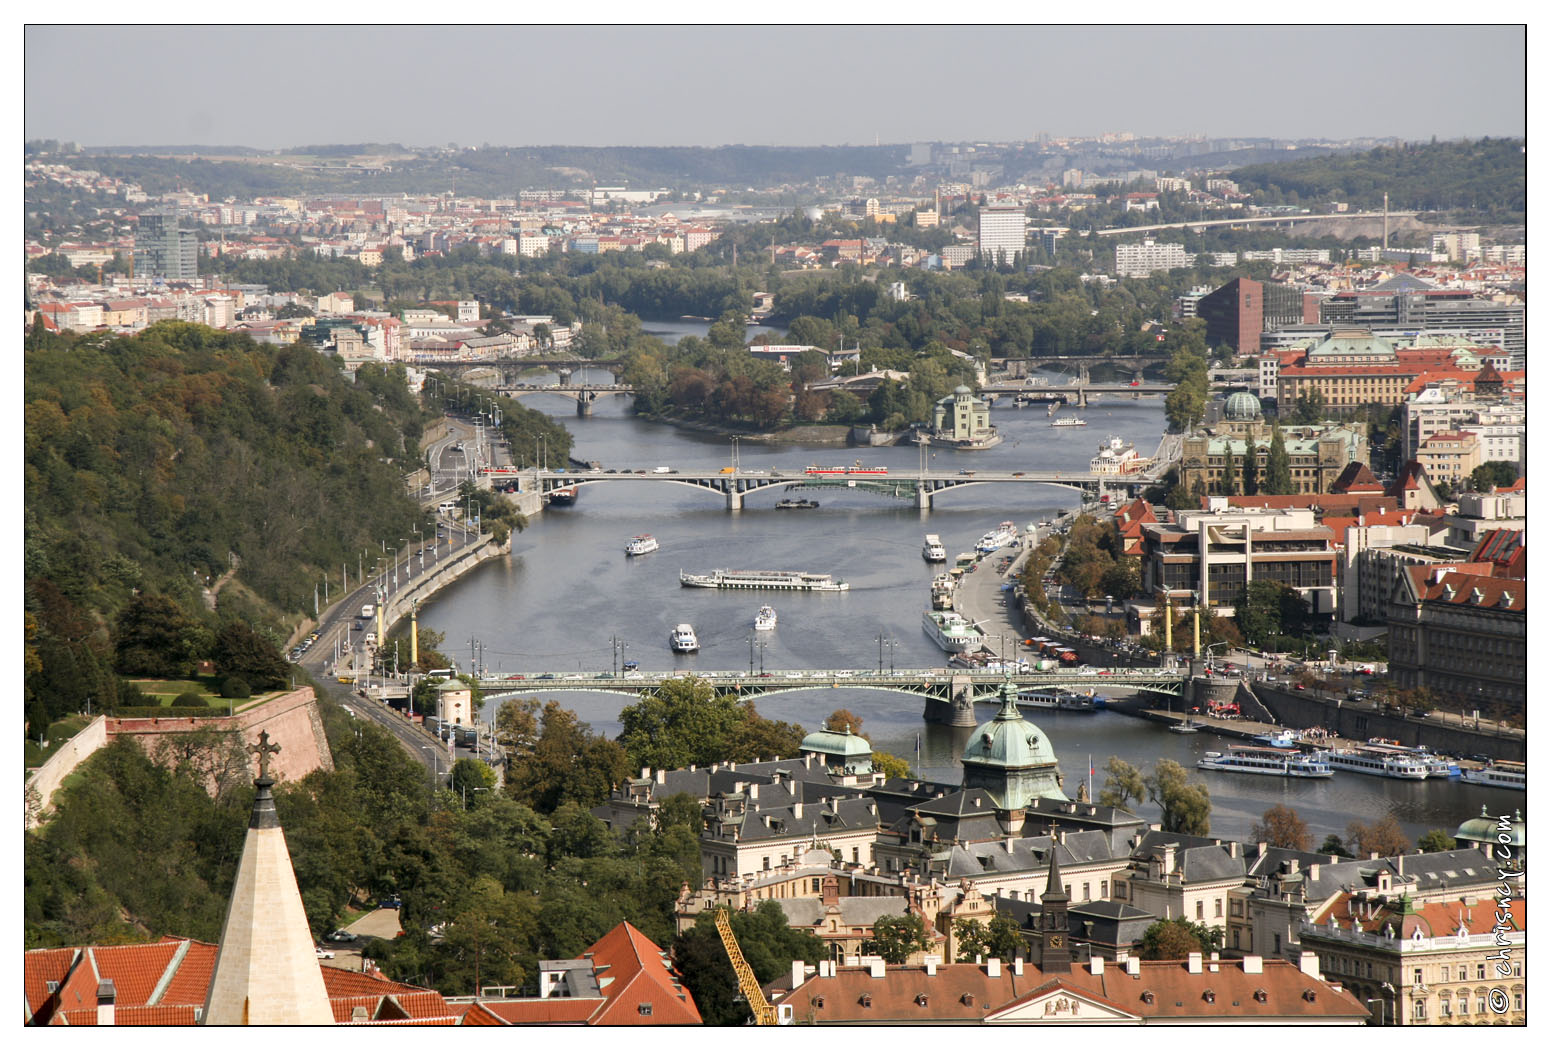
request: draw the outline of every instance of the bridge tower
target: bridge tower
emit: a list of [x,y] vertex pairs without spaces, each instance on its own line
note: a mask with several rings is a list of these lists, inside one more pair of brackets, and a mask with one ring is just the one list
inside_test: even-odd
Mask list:
[[974,691],[972,681],[966,676],[954,676],[950,681],[950,699],[927,698],[922,715],[925,721],[955,727],[973,727],[977,725],[973,704]]

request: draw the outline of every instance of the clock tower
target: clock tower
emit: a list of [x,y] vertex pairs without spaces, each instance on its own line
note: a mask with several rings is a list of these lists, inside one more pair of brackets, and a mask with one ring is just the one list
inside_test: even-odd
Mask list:
[[1051,829],[1047,886],[1040,902],[1041,971],[1046,975],[1070,973],[1071,967],[1071,956],[1067,941],[1069,930],[1067,907],[1070,899],[1064,888],[1056,855],[1059,840],[1054,828]]

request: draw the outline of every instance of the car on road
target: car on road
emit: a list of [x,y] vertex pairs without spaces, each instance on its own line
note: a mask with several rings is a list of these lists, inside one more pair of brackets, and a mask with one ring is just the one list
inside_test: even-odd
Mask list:
[[358,936],[350,931],[342,929],[337,929],[329,934],[326,940],[333,943],[340,944],[346,944],[354,942],[358,940]]
[[333,960],[336,954],[331,950],[321,947],[315,947],[316,958],[320,960]]
[[402,903],[400,899],[395,895],[391,895],[386,897],[381,898],[378,903],[378,908],[388,908],[397,909],[401,907]]

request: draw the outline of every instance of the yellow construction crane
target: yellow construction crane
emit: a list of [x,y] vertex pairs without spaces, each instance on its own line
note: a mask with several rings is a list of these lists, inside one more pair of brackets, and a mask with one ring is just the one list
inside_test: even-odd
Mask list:
[[776,1008],[767,1001],[751,968],[744,958],[730,924],[730,909],[724,905],[716,908],[715,917],[716,927],[737,977],[740,990],[752,1011],[756,1026],[772,1026],[778,1024]]

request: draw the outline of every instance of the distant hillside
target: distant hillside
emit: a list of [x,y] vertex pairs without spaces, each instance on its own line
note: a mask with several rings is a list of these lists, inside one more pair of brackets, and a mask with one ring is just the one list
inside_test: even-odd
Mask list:
[[1474,142],[1436,142],[1342,154],[1273,165],[1256,165],[1237,169],[1231,176],[1247,192],[1257,191],[1289,203],[1342,199],[1358,209],[1381,208],[1387,191],[1391,209],[1460,212],[1484,222],[1522,222],[1527,203],[1526,160],[1523,140],[1484,139]]

